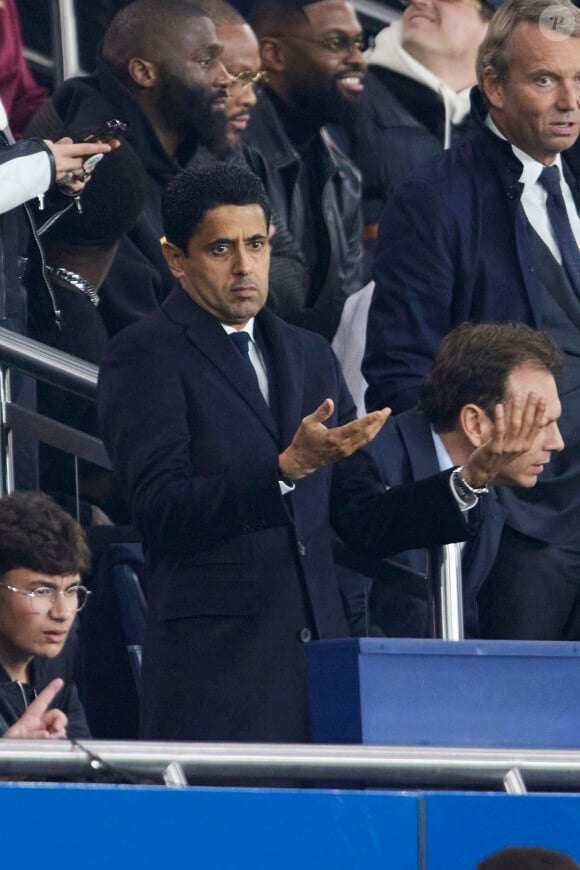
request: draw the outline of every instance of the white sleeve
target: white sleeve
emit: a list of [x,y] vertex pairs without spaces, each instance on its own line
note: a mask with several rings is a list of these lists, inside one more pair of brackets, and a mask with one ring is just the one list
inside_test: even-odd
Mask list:
[[51,184],[53,177],[53,162],[47,150],[38,140],[24,140],[13,145],[0,149],[0,213],[6,212],[45,192]]

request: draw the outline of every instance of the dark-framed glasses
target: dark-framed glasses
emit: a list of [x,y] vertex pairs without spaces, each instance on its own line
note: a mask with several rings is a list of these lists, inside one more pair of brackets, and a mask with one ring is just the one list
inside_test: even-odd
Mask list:
[[354,38],[345,33],[338,33],[321,39],[315,39],[295,34],[287,34],[288,37],[304,41],[318,45],[334,55],[348,57],[355,51],[360,52],[364,52],[368,46],[368,41],[361,36]]
[[260,71],[255,73],[250,70],[244,70],[236,74],[228,73],[230,85],[239,87],[241,90],[245,90],[250,87],[254,86],[259,82],[264,79],[266,75],[265,71]]
[[80,612],[86,604],[91,593],[85,586],[76,584],[63,590],[59,590],[52,587],[39,587],[32,591],[26,591],[7,584],[0,584],[1,588],[26,596],[28,600],[31,611],[36,614],[46,614],[56,604],[57,596],[61,596],[65,609],[69,612]]
[[[479,2],[471,2],[464,0],[435,0],[438,2],[448,5],[472,5],[475,7],[480,7]],[[413,0],[399,0],[400,4],[406,8],[413,4]]]

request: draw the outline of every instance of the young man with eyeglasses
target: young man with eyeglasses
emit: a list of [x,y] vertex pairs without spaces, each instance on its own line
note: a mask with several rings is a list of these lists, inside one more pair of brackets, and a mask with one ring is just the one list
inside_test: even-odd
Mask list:
[[345,299],[363,285],[361,237],[360,177],[357,169],[336,145],[324,127],[326,123],[352,124],[356,117],[366,66],[362,53],[362,30],[354,9],[346,0],[320,0],[314,3],[301,0],[255,0],[249,20],[260,40],[262,66],[267,76],[267,85],[262,89],[243,138],[261,154],[267,168],[266,187],[274,209],[302,251],[309,274],[308,284],[285,317],[288,321],[318,332],[331,341],[337,328]]
[[76,615],[85,605],[90,593],[81,583],[81,575],[88,570],[90,559],[89,550],[81,527],[49,497],[43,493],[18,492],[0,499],[0,737],[90,737],[84,713],[74,684],[64,682],[58,657],[63,649]]

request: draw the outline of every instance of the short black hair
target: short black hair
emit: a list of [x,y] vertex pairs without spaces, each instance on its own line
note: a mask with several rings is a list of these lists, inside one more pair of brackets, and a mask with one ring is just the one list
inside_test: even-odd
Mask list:
[[562,349],[549,335],[521,323],[482,324],[466,322],[453,329],[442,341],[420,394],[419,407],[437,432],[450,432],[456,427],[461,407],[472,402],[482,408],[491,418],[496,404],[504,401],[506,384],[510,373],[515,367],[526,366],[556,374],[564,367],[564,357]]
[[171,45],[175,32],[181,28],[184,22],[193,17],[208,17],[207,12],[198,4],[189,0],[136,0],[120,10],[112,19],[103,39],[102,52],[103,58],[122,82],[128,83],[129,77],[126,64],[135,56],[157,63],[162,60]]
[[580,865],[568,854],[541,847],[531,846],[515,846],[500,850],[482,861],[478,866],[476,870],[580,870]]
[[198,0],[199,5],[207,14],[216,26],[227,25],[241,25],[246,24],[246,20],[238,10],[224,0]]
[[49,496],[41,492],[19,491],[0,499],[0,578],[10,570],[24,568],[52,576],[82,574],[88,573],[90,565],[90,553],[84,532],[78,523]]
[[305,6],[313,5],[313,0],[253,0],[248,15],[248,21],[258,37],[274,35],[281,35],[288,31],[292,23],[308,20],[303,10]]
[[258,177],[246,167],[234,162],[225,161],[198,168],[187,169],[175,176],[169,183],[163,196],[162,205],[164,232],[168,241],[185,252],[188,248],[189,240],[195,235],[207,212],[224,205],[243,206],[257,204],[262,208],[268,226],[269,225],[271,208],[264,186]]

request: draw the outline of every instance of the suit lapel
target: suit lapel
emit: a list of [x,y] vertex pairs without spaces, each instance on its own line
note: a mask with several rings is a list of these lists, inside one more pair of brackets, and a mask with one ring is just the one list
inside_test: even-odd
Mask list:
[[255,379],[242,363],[239,353],[216,318],[198,305],[179,287],[168,296],[162,307],[167,316],[184,327],[187,339],[207,360],[209,364],[219,370],[277,442],[278,438],[275,420],[256,383]]
[[580,165],[580,160],[577,155],[580,153],[576,147],[570,154],[566,153],[562,162],[563,166],[564,176],[570,188],[577,209],[580,213],[580,179],[579,175]]
[[439,467],[430,427],[422,413],[417,410],[412,410],[396,417],[395,421],[399,429],[400,434],[409,458],[414,480],[419,480],[438,472]]
[[488,156],[490,167],[498,175],[503,193],[503,201],[509,215],[508,225],[514,226],[515,236],[515,251],[523,283],[531,309],[535,326],[539,327],[542,322],[542,297],[541,288],[533,270],[530,270],[530,254],[528,241],[527,222],[521,201],[524,185],[519,180],[523,168],[522,164],[514,154],[510,143],[497,137],[490,129],[485,132],[489,146]]
[[273,377],[276,395],[280,438],[280,445],[284,448],[290,443],[304,415],[303,404],[305,368],[304,354],[301,342],[293,339],[287,325],[267,309],[262,309],[256,319],[256,325],[259,329],[261,338],[267,345],[266,352],[272,362],[274,368]]
[[495,490],[492,486],[488,495],[482,498],[479,505],[480,517],[480,523],[477,535],[468,539],[464,549],[462,558],[464,569],[464,577],[469,578],[469,592],[473,599],[476,597],[495,560],[502,532],[505,523],[506,509],[498,502]]

